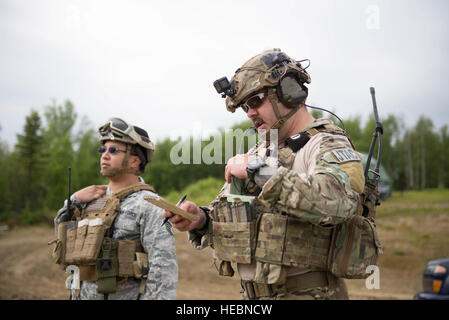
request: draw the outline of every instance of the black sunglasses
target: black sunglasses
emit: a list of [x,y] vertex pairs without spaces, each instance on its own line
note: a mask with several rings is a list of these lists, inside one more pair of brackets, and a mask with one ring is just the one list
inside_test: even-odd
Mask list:
[[116,147],[112,146],[108,148],[107,148],[103,146],[101,146],[98,151],[99,151],[100,154],[102,154],[107,151],[111,154],[115,154],[119,152],[126,152],[126,150],[121,150]]

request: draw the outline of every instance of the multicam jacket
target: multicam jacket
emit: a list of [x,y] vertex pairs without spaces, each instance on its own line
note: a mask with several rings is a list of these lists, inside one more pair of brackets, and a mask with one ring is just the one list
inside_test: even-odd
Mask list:
[[[344,161],[338,154],[339,150],[354,150],[346,136],[321,131],[312,136],[308,142],[295,154],[289,154],[289,148],[280,147],[278,168],[259,192],[258,198],[263,205],[268,208],[273,208],[297,218],[303,222],[318,226],[332,227],[344,221],[356,212],[360,199],[359,195],[363,190],[364,181],[361,157],[357,152],[352,152],[352,161]],[[189,233],[189,239],[194,248],[201,249],[213,244],[212,228],[208,227],[202,232],[196,230]],[[256,266],[238,264],[240,276],[243,280],[256,280],[261,283],[269,279],[254,279]],[[326,125],[331,125],[332,121],[325,119],[318,119],[308,125],[304,131]],[[303,265],[298,268],[289,268],[288,274],[302,274],[311,270],[311,266]],[[229,184],[225,184],[218,197],[228,194],[230,189]],[[261,149],[260,146],[252,149],[248,152],[250,159]],[[213,210],[211,205],[208,210]]]
[[[175,299],[178,279],[178,269],[175,248],[174,234],[168,224],[161,227],[163,220],[161,209],[148,202],[143,198],[154,194],[150,191],[144,190],[131,194],[121,201],[119,211],[112,227],[113,229],[112,239],[116,241],[121,240],[140,240],[145,251],[148,255],[149,265],[149,271],[144,294],[139,295],[140,280],[132,278],[118,284],[116,293],[108,295],[108,299],[116,300],[120,299],[129,300],[158,300]],[[104,299],[103,294],[97,294],[97,281],[81,281],[80,299],[87,300]],[[60,209],[55,219],[56,230],[59,223],[66,221],[67,201],[65,201],[64,207]],[[72,195],[71,199],[73,205],[83,205]],[[111,194],[109,186],[106,193]]]

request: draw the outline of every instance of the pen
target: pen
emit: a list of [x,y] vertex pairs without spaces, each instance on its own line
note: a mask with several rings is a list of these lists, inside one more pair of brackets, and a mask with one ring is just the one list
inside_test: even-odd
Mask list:
[[[179,202],[175,205],[178,206],[185,200],[187,195],[185,195],[178,201]],[[162,224],[161,226],[163,226],[169,219],[170,218],[165,218],[165,219]]]

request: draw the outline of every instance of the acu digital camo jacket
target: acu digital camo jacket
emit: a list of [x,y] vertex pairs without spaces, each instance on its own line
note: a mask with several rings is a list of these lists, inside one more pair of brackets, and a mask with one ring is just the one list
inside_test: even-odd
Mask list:
[[[129,195],[120,202],[120,208],[112,226],[112,237],[113,241],[126,240],[140,240],[144,250],[148,255],[149,270],[144,293],[139,295],[140,279],[130,278],[117,284],[117,289],[116,293],[108,295],[108,299],[124,299],[133,300],[137,299],[158,300],[175,299],[178,279],[178,269],[173,231],[167,225],[161,226],[163,221],[162,210],[145,200],[143,198],[155,194],[150,191],[142,190]],[[80,299],[104,299],[103,294],[97,293],[97,281],[81,281],[80,292]],[[55,227],[57,231],[59,223],[66,221],[67,201],[65,201],[64,207],[60,209],[55,219]],[[73,206],[82,204],[72,195],[71,199]],[[106,195],[111,194],[109,186]]]

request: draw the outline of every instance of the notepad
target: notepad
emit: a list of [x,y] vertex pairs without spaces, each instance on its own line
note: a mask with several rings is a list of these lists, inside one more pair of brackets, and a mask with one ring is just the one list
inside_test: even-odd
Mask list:
[[167,201],[161,197],[159,196],[152,196],[148,197],[143,198],[149,202],[161,208],[169,211],[173,213],[181,216],[191,221],[195,221],[198,220],[198,216],[186,211]]

